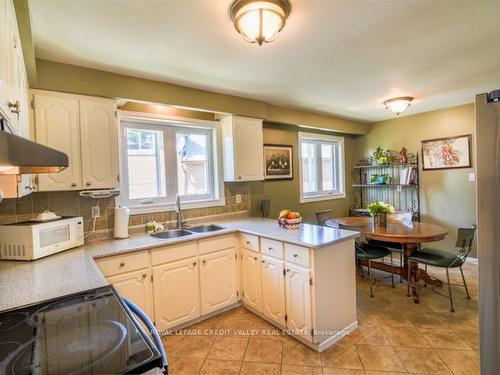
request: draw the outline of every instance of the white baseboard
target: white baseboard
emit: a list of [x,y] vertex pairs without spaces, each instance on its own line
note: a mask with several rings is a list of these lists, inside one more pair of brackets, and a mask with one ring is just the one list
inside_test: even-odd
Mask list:
[[348,335],[353,331],[358,328],[358,321],[355,321],[347,326],[346,328],[340,331],[319,344],[318,347],[317,351],[321,353],[322,352],[343,338]]
[[466,263],[470,263],[473,264],[478,265],[478,259],[476,258],[468,257],[466,261]]

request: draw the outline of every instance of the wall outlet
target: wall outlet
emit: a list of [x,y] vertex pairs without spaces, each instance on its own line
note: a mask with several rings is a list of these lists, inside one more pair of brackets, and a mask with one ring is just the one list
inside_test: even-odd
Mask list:
[[236,197],[236,203],[241,203],[242,199],[240,194],[237,194]]
[[91,213],[91,215],[92,219],[97,218],[101,217],[100,216],[100,207],[98,206],[92,206]]
[[468,176],[468,181],[470,182],[474,182],[476,180],[476,176],[475,173],[469,173]]

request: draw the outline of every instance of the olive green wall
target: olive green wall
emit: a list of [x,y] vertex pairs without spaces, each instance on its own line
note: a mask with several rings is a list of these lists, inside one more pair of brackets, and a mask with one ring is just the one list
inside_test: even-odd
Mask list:
[[[398,118],[373,124],[368,135],[357,138],[354,142],[354,161],[373,152],[377,146],[396,150],[400,150],[403,145],[410,152],[418,152],[420,156],[421,140],[462,135],[467,134],[472,134],[472,159],[473,167],[475,166],[474,133],[475,129],[474,104],[467,104],[462,106]],[[422,221],[440,224],[448,228],[450,232],[446,239],[431,245],[443,249],[453,249],[456,238],[456,229],[460,226],[469,226],[476,222],[475,182],[468,182],[468,174],[474,172],[474,168],[422,171],[420,164],[421,204]]]
[[282,209],[289,209],[300,212],[306,222],[316,223],[315,212],[326,209],[333,209],[333,216],[339,217],[348,215],[352,177],[349,167],[353,164],[352,155],[354,139],[350,136],[344,136],[345,161],[346,171],[346,198],[316,202],[304,203],[299,203],[299,177],[298,144],[298,131],[312,132],[310,129],[301,129],[297,127],[278,126],[272,126],[265,123],[264,132],[264,143],[289,145],[293,145],[293,180],[254,182],[250,183],[251,195],[251,212],[252,216],[261,216],[260,204],[262,199],[271,199],[271,203],[270,218],[276,218]]
[[86,95],[129,99],[215,112],[229,113],[237,115],[252,117],[285,124],[306,125],[349,134],[366,134],[368,129],[367,124],[349,120],[326,114],[309,111],[290,109],[269,104],[265,102],[232,95],[223,94],[164,82],[150,80],[50,61],[37,59],[36,64],[37,81],[31,85],[32,88]]

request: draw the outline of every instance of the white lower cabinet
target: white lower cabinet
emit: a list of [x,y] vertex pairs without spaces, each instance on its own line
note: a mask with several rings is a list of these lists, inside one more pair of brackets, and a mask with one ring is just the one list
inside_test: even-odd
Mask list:
[[249,306],[262,313],[262,299],[260,265],[259,258],[259,254],[248,250],[243,250],[242,253],[242,274],[243,293],[242,298],[244,302]]
[[149,316],[152,317],[153,309],[152,287],[151,282],[151,273],[150,269],[143,269],[143,270],[128,272],[106,278],[112,286],[113,285],[120,295],[130,300]]
[[283,271],[284,270],[283,266],[284,262],[282,260],[276,259],[270,257],[262,256],[261,265],[262,287],[262,311],[265,316],[284,326],[286,324],[285,317],[285,291]]
[[164,264],[153,268],[154,313],[156,326],[160,330],[170,328],[199,317],[201,312],[200,305],[200,287],[198,257],[194,257],[183,260]]
[[236,252],[234,248],[220,251],[200,256],[201,299],[202,309],[203,315],[210,313],[236,302],[238,298],[237,293],[237,284],[235,256]]
[[287,328],[298,331],[296,333],[305,336],[310,336],[312,327],[311,293],[310,276],[310,270],[300,266],[286,263],[285,268],[286,272],[285,277],[285,295],[287,318]]

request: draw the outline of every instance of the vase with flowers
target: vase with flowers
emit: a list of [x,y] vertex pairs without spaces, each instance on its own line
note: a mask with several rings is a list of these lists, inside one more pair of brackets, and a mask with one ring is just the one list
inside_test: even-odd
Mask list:
[[379,201],[376,201],[371,203],[367,204],[367,208],[369,213],[373,220],[373,225],[376,227],[387,227],[387,213],[394,213],[395,211],[394,207],[390,204]]

